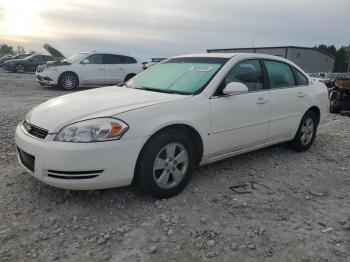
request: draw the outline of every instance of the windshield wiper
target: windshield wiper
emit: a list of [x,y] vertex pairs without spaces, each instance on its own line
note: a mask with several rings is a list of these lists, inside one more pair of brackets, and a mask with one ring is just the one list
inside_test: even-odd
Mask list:
[[144,87],[135,87],[135,89],[139,89],[144,90],[157,92],[164,93],[174,94],[187,95],[192,95],[189,93],[175,90],[163,89],[154,88]]
[[154,88],[142,87],[138,87],[135,89],[138,89],[157,92],[163,93],[176,94],[182,94],[184,95],[185,93],[175,91],[171,90],[161,89]]

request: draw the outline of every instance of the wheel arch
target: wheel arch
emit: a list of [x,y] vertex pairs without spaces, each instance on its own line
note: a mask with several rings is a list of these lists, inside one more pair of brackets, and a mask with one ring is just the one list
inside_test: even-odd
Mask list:
[[321,113],[320,109],[316,106],[313,106],[311,107],[306,111],[304,115],[308,112],[314,112],[317,118],[317,125],[318,125],[320,121]]
[[141,149],[138,155],[134,171],[133,183],[136,177],[137,168],[140,163],[141,157],[145,148],[150,141],[155,137],[160,134],[167,131],[168,130],[173,130],[173,129],[181,131],[186,133],[194,144],[196,152],[196,165],[198,166],[201,161],[203,157],[204,147],[204,145],[202,137],[198,131],[192,126],[188,124],[182,123],[174,123],[164,126],[160,127],[158,130],[154,131],[152,135],[146,140]]
[[137,75],[134,73],[128,73],[124,78],[124,82],[125,82],[134,77],[135,76]]

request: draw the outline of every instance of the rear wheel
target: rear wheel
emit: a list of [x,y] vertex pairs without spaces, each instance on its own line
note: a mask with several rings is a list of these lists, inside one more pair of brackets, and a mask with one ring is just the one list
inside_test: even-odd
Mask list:
[[318,125],[317,117],[315,113],[311,111],[308,111],[303,117],[301,121],[297,132],[294,138],[290,143],[289,141],[289,146],[297,151],[302,151],[306,150],[312,145],[316,135],[317,129],[317,123]]
[[125,77],[124,82],[126,82],[135,76],[135,74],[129,74]]
[[182,191],[189,181],[192,175],[196,162],[195,148],[190,140],[185,133],[174,129],[163,132],[150,140],[142,151],[137,167],[136,174],[136,181],[143,191],[147,194],[156,198],[167,198],[175,195]]
[[14,68],[14,72],[17,73],[24,73],[26,71],[25,66],[21,64],[17,64]]
[[60,77],[58,83],[60,88],[67,91],[75,89],[78,86],[79,82],[79,81],[76,75],[72,73],[68,72],[67,73],[63,73]]

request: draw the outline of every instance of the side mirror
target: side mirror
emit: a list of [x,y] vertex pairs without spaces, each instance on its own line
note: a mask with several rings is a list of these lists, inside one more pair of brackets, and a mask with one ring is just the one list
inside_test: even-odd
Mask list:
[[85,59],[80,63],[85,64],[89,64],[91,62],[87,59]]
[[231,82],[227,84],[223,90],[223,94],[226,95],[240,94],[245,93],[249,91],[248,87],[244,84],[239,82]]

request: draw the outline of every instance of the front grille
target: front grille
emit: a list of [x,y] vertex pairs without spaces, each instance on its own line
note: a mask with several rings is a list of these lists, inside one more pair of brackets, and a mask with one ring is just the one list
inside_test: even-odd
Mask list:
[[62,171],[52,170],[48,170],[48,176],[53,178],[62,179],[89,179],[94,178],[100,175],[103,171],[104,170],[100,170],[80,171]]
[[33,136],[43,140],[44,139],[45,139],[48,134],[48,130],[38,127],[34,125],[33,125],[26,120],[23,123],[23,125],[26,131]]
[[35,170],[35,157],[32,155],[24,151],[17,147],[17,149],[20,161],[22,165],[26,167],[26,168],[32,172],[36,171]]

